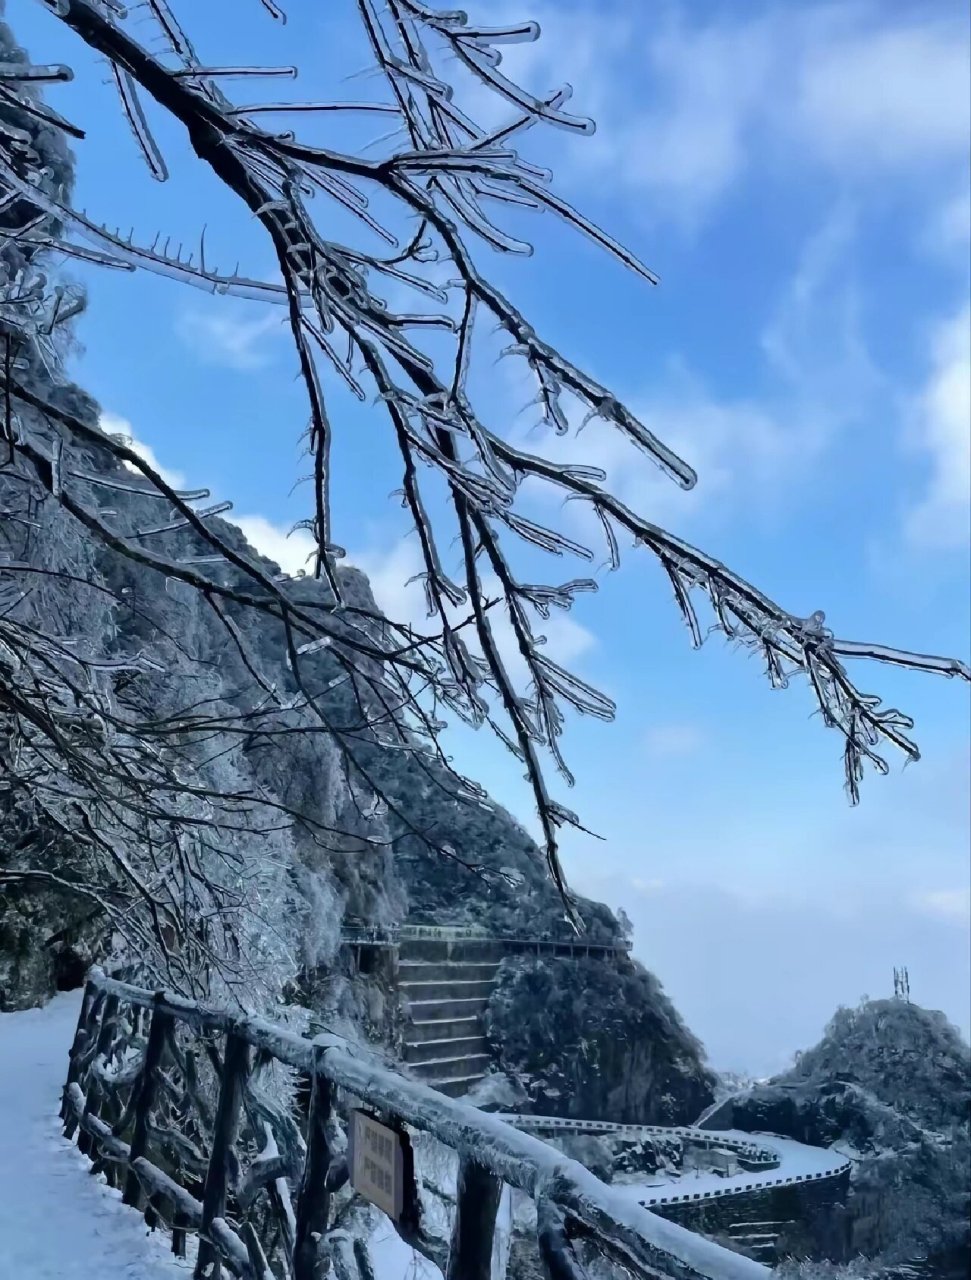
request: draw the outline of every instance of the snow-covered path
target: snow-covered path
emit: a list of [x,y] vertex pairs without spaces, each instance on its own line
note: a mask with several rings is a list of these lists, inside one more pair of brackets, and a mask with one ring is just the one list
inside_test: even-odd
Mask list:
[[[169,1237],[163,1232],[149,1232],[140,1214],[121,1204],[121,1192],[90,1176],[90,1163],[63,1137],[57,1110],[79,1011],[81,992],[61,994],[43,1008],[0,1016],[0,1280],[189,1280],[193,1259],[178,1259],[171,1255]],[[440,1280],[440,1272],[402,1243],[385,1221],[372,1235],[370,1250],[377,1280]]]
[[[688,1172],[675,1179],[656,1178],[625,1184],[620,1189],[623,1194],[648,1207],[661,1204],[682,1202],[770,1189],[790,1184],[799,1184],[834,1177],[849,1171],[850,1161],[842,1153],[832,1149],[809,1146],[793,1140],[770,1135],[756,1135],[759,1144],[776,1152],[780,1159],[779,1168],[763,1171],[742,1170],[727,1177],[708,1170]],[[754,1135],[740,1131],[705,1131],[707,1136],[752,1142]]]
[[121,1204],[121,1194],[90,1175],[88,1161],[62,1135],[57,1110],[80,1005],[80,992],[59,995],[44,1008],[0,1016],[0,1278],[7,1280],[186,1280],[191,1274],[191,1262],[174,1258],[162,1233],[149,1233],[140,1215]]

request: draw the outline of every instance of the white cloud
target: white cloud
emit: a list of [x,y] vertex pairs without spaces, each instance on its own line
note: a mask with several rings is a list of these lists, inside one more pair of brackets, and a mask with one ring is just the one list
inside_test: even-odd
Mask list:
[[576,88],[575,110],[596,117],[598,133],[571,146],[562,172],[585,182],[591,175],[649,199],[640,205],[650,216],[696,224],[754,164],[831,170],[850,186],[875,176],[906,176],[936,168],[965,171],[970,138],[967,105],[970,89],[968,26],[955,5],[953,21],[928,7],[915,17],[895,16],[876,6],[852,1],[805,7],[730,8],[725,16],[698,20],[701,9],[684,5],[661,10],[650,24],[576,5],[539,8],[543,34],[538,44],[517,47],[505,60],[510,72],[539,93],[566,79]]
[[[927,251],[939,257],[955,261],[958,268],[964,275],[967,271],[968,254],[971,243],[971,191],[961,189],[942,204],[935,207],[926,222],[922,242]],[[964,181],[965,188],[967,184],[967,175]]]
[[270,308],[257,319],[245,319],[221,312],[186,311],[177,318],[176,327],[178,335],[202,362],[241,371],[252,371],[267,367],[275,357],[273,336],[280,332],[281,316],[278,309]]
[[367,575],[376,602],[381,611],[391,620],[423,632],[429,629],[423,591],[420,583],[408,581],[422,570],[420,550],[414,537],[401,539],[388,550],[380,551],[374,549],[364,552],[349,554],[348,560]]
[[666,886],[662,879],[645,879],[637,877],[632,877],[629,882],[631,887],[638,893],[647,894],[658,893],[664,890]]
[[102,412],[99,421],[100,428],[106,433],[120,435],[128,438],[129,448],[155,471],[172,489],[180,489],[186,487],[186,477],[180,470],[166,467],[160,462],[151,446],[136,438],[130,421],[111,412]]
[[[650,430],[696,470],[699,478],[694,490],[684,491],[616,429],[594,419],[579,433],[560,437],[547,433],[517,433],[516,444],[557,462],[589,463],[605,470],[607,489],[635,511],[658,523],[674,518],[683,522],[722,505],[729,497],[740,500],[758,492],[767,493],[785,468],[791,442],[770,409],[748,400],[720,401],[684,367],[675,367],[664,390],[630,399],[631,410]],[[588,545],[598,554],[603,541],[594,518],[578,503],[567,508],[569,518],[582,529]],[[549,489],[544,497],[558,508],[563,495]]]
[[315,540],[307,530],[297,529],[290,533],[285,527],[274,524],[261,515],[233,516],[233,521],[256,550],[279,565],[284,572],[294,576],[300,571],[309,571],[315,549]]
[[[541,24],[541,37],[538,41],[510,44],[502,49],[502,74],[541,95],[569,84],[575,93],[563,110],[577,116],[598,118],[608,109],[618,87],[604,71],[614,65],[635,38],[636,25],[618,14],[607,14],[579,5],[544,4],[542,0],[531,0],[530,16]],[[509,121],[509,104],[474,77],[463,78],[460,67],[455,68],[462,106],[485,128],[494,128]],[[517,22],[523,17],[518,0],[491,0],[489,11],[492,23]]]
[[539,93],[568,81],[575,91],[569,110],[595,118],[598,132],[571,145],[563,171],[584,182],[594,173],[629,190],[653,194],[649,212],[690,221],[723,192],[745,165],[747,123],[762,98],[772,59],[767,24],[746,22],[689,26],[679,21],[643,23],[580,6],[549,5],[546,9],[534,7],[543,31],[537,44],[514,46],[504,56],[505,72]]
[[[557,437],[547,429],[533,429],[524,413],[511,433],[515,445],[555,461],[593,464],[606,471],[606,486],[625,504],[656,523],[674,522],[676,528],[723,516],[728,508],[759,513],[773,509],[788,483],[803,480],[827,443],[852,424],[863,420],[886,388],[861,335],[852,270],[856,228],[851,208],[840,204],[805,245],[760,338],[764,362],[753,378],[754,396],[720,397],[683,362],[675,359],[649,392],[620,389],[631,410],[653,433],[695,469],[699,482],[686,493],[615,429],[594,418],[580,431]],[[567,515],[598,555],[603,544],[597,523],[579,503],[569,505]],[[517,384],[512,409],[532,397],[532,383]],[[547,511],[559,506],[563,495],[549,489],[545,495]],[[579,426],[579,411],[567,415]]]
[[968,100],[971,87],[966,23],[925,19],[881,27],[868,19],[842,32],[827,31],[809,47],[800,75],[796,104],[798,127],[819,159],[847,171],[913,168],[952,160],[965,161],[969,142]]
[[748,163],[748,128],[764,97],[773,62],[769,27],[761,22],[687,29],[679,24],[657,34],[646,45],[647,76],[655,102],[646,110],[632,110],[617,121],[605,120],[597,161],[616,168],[629,187],[654,194],[681,219],[693,220],[723,194]]
[[889,390],[888,382],[873,360],[863,334],[859,288],[855,273],[858,220],[854,206],[839,202],[804,244],[795,268],[759,340],[769,368],[786,388],[775,412],[787,425],[785,463],[801,465],[814,456],[840,430],[867,419],[874,407]]
[[932,340],[932,370],[919,404],[915,442],[930,456],[931,476],[924,495],[906,515],[904,533],[912,545],[931,550],[966,546],[971,536],[971,307],[964,306],[953,316],[938,326]]
[[966,887],[923,891],[914,898],[914,906],[921,912],[950,922],[971,925],[971,891]]
[[[652,26],[579,4],[540,7],[543,35],[538,43],[511,50],[507,68],[539,93],[565,77],[576,87],[575,109],[595,115],[600,126],[594,139],[576,139],[556,168],[561,176],[609,195],[630,191],[648,213],[696,223],[756,164],[779,175],[831,173],[838,181],[841,199],[806,249],[761,338],[767,363],[749,398],[718,396],[690,370],[678,369],[647,393],[620,389],[644,422],[695,467],[700,479],[694,492],[683,494],[640,454],[593,422],[579,439],[516,432],[517,442],[559,460],[596,461],[622,500],[661,521],[696,517],[725,502],[773,502],[783,480],[801,476],[840,431],[900,412],[902,394],[876,366],[862,337],[861,296],[855,277],[858,231],[878,180],[880,198],[911,200],[915,242],[958,263],[965,280],[971,211],[967,193],[971,62],[966,16],[957,6],[900,11],[853,0],[816,6],[730,9],[712,19],[690,6],[668,6]],[[909,540],[926,545],[957,545],[968,537],[967,342],[957,319],[937,339],[933,373],[922,401],[920,444],[931,456],[932,482],[907,520]],[[576,503],[571,518],[584,519]]]
[[669,723],[650,727],[645,733],[643,739],[645,749],[650,756],[659,759],[682,758],[693,755],[700,751],[707,743],[707,735],[699,726],[689,723]]
[[847,295],[838,288],[846,263],[854,246],[856,227],[855,213],[849,205],[842,203],[837,205],[803,247],[797,265],[777,304],[772,319],[762,335],[761,344],[766,355],[782,374],[797,384],[816,383],[817,369],[806,367],[806,353],[827,343],[838,342],[843,356],[851,359],[860,355],[859,336]]

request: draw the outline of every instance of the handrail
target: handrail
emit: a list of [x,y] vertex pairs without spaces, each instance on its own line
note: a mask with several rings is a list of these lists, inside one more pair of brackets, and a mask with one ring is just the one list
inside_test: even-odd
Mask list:
[[775,1178],[762,1177],[758,1183],[741,1184],[714,1188],[704,1192],[660,1192],[655,1195],[646,1197],[641,1203],[646,1207],[676,1205],[734,1195],[749,1194],[769,1190],[784,1185],[794,1185],[840,1177],[848,1173],[851,1167],[851,1161],[846,1161],[832,1169],[796,1175],[781,1175]]
[[[66,1084],[63,1114],[71,1133],[80,1126],[99,1161],[124,1163],[148,1197],[147,1215],[154,1219],[167,1207],[175,1234],[197,1229],[208,1258],[220,1257],[232,1273],[248,1280],[263,1280],[274,1275],[247,1218],[237,1230],[230,1221],[225,1151],[234,1135],[246,1086],[250,1048],[291,1066],[312,1080],[311,1114],[303,1170],[293,1172],[301,1188],[291,1225],[294,1280],[312,1280],[316,1271],[298,1266],[298,1246],[326,1233],[326,1187],[314,1179],[330,1180],[333,1152],[325,1158],[336,1086],[390,1119],[428,1133],[460,1154],[461,1168],[480,1170],[480,1180],[459,1177],[457,1216],[476,1228],[478,1205],[467,1203],[462,1184],[481,1188],[481,1177],[512,1185],[536,1201],[540,1220],[539,1248],[555,1275],[575,1275],[557,1260],[572,1256],[571,1236],[581,1235],[608,1256],[621,1259],[638,1274],[671,1276],[676,1280],[765,1280],[767,1269],[648,1211],[606,1186],[582,1165],[502,1120],[405,1077],[379,1062],[372,1052],[330,1033],[308,1040],[260,1018],[240,1015],[164,992],[155,993],[109,977],[96,967],[90,971]],[[226,1034],[227,1050],[219,1069],[220,1097],[215,1119],[210,1118],[212,1146],[202,1203],[142,1153],[121,1141],[122,1123],[106,1124],[80,1086],[85,1071],[105,1048],[104,1027],[121,1018],[121,1009],[147,1011],[167,1027],[179,1022],[206,1036]],[[142,1076],[133,1086],[133,1095],[152,1096],[146,1056]],[[492,1256],[492,1224],[480,1243],[484,1256]],[[189,1089],[191,1053],[184,1053],[181,1066]],[[286,1177],[277,1176],[276,1196],[288,1195]],[[143,1126],[148,1134],[168,1132],[154,1122]],[[222,1142],[219,1166],[214,1172],[218,1142]],[[171,1036],[167,1042],[175,1054],[181,1053]]]
[[496,940],[508,947],[524,947],[540,949],[560,949],[565,948],[578,953],[593,951],[608,951],[629,953],[632,948],[632,942],[622,939],[601,940],[580,938],[572,939],[547,939],[535,938],[503,937]]
[[348,925],[341,929],[341,941],[345,946],[370,943],[396,946],[405,941],[464,941],[493,943],[507,949],[526,948],[540,950],[566,949],[576,952],[600,951],[629,953],[632,948],[631,942],[624,939],[556,939],[495,935],[478,926],[446,926],[394,924],[390,925]]
[[561,1131],[572,1134],[613,1134],[634,1136],[678,1138],[691,1143],[708,1147],[721,1147],[738,1153],[769,1168],[778,1166],[780,1162],[778,1153],[749,1139],[710,1130],[702,1130],[692,1126],[668,1126],[641,1124],[634,1125],[610,1121],[576,1119],[525,1114],[501,1113],[505,1121],[522,1130]]
[[[699,1129],[695,1126],[676,1126],[628,1125],[617,1122],[581,1120],[523,1114],[502,1113],[505,1121],[525,1131],[572,1134],[626,1134],[632,1136],[680,1138],[683,1142],[730,1150],[746,1161],[745,1171],[758,1177],[755,1183],[736,1182],[704,1192],[682,1192],[677,1182],[663,1190],[655,1189],[652,1195],[646,1194],[641,1203],[647,1207],[691,1202],[768,1190],[779,1186],[839,1178],[849,1172],[852,1163],[845,1158],[829,1168],[802,1174],[788,1174],[778,1152],[753,1140],[714,1130]],[[782,1171],[775,1177],[766,1176],[777,1169]]]

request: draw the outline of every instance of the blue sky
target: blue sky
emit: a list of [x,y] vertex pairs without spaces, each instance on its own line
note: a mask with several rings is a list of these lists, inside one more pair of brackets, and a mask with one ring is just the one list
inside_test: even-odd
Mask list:
[[[532,259],[495,261],[493,273],[538,328],[620,395],[700,472],[697,489],[686,495],[591,427],[561,455],[602,462],[625,500],[730,564],[796,615],[822,608],[839,636],[967,657],[969,646],[969,228],[969,31],[961,3],[553,3],[482,6],[482,14],[539,17],[542,40],[510,49],[505,65],[538,92],[571,82],[574,108],[599,122],[592,139],[532,130],[522,153],[555,168],[558,190],[634,250],[662,279],[652,290],[549,217],[514,224],[537,244]],[[863,687],[914,715],[923,761],[865,782],[861,807],[851,811],[842,792],[840,739],[820,726],[805,688],[772,694],[754,662],[715,639],[693,653],[657,568],[635,552],[549,633],[551,648],[620,703],[615,725],[573,724],[565,744],[578,786],[566,799],[604,840],[567,836],[564,859],[574,886],[629,913],[639,956],[658,973],[719,1066],[769,1071],[815,1039],[836,1004],[891,992],[893,964],[909,965],[914,996],[969,1028],[969,700],[966,686],[881,669],[855,671]],[[298,443],[308,416],[279,318],[256,305],[214,298],[150,277],[103,272],[84,276],[91,296],[74,372],[166,467],[233,499],[243,526],[264,550],[296,568],[306,548],[283,534],[309,507]],[[89,132],[78,148],[77,201],[102,220],[193,243],[206,222],[208,258],[266,274],[270,259],[261,231],[191,156],[177,128],[151,116],[173,176],[161,187],[144,173],[102,67],[39,5],[11,0],[6,15],[36,60],[70,62],[78,77],[51,101]],[[338,83],[365,64],[350,5],[291,0],[285,29],[263,19],[259,4],[216,0],[201,14],[180,10],[206,60],[301,65],[301,80],[283,86],[299,99],[378,92],[369,81]],[[403,585],[417,564],[400,511],[387,494],[400,483],[380,415],[340,404],[334,536],[370,574],[381,603],[397,616],[419,617],[421,605]],[[452,734],[455,759],[529,825],[531,801],[515,763],[482,735]],[[484,384],[495,418],[528,442],[530,392],[503,361]]]

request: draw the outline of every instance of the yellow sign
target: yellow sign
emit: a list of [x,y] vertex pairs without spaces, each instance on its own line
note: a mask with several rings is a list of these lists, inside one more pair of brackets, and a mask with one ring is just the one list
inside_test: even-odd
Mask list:
[[401,1138],[395,1130],[381,1123],[365,1112],[354,1110],[352,1116],[349,1159],[352,1185],[362,1196],[395,1220],[400,1218],[403,1205],[404,1165]]

